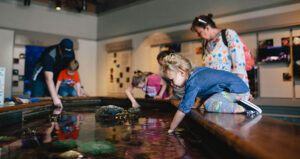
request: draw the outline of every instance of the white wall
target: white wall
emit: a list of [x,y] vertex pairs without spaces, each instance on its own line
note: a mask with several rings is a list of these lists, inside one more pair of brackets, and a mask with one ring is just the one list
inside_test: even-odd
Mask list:
[[[152,31],[135,34],[110,39],[101,41],[98,42],[98,67],[97,65],[98,71],[98,92],[97,90],[98,95],[103,95],[103,96],[107,95],[108,90],[107,85],[108,81],[106,76],[107,66],[105,60],[108,54],[105,49],[105,46],[107,43],[120,41],[130,39],[132,39],[133,43],[132,58],[132,67],[131,71],[138,70],[147,71],[159,74],[159,66],[157,62],[156,57],[160,51],[160,47],[151,47],[149,38],[152,34],[164,32],[169,32],[186,29],[189,26],[185,25],[171,27],[164,29],[152,30]],[[199,46],[198,42],[193,42],[189,43],[182,44],[182,50],[184,55],[191,57],[192,61],[199,62],[200,64],[194,64],[198,66],[201,65],[201,56],[195,53],[196,52],[195,47]],[[135,97],[144,97],[144,93],[139,89],[134,89],[133,93]]]
[[251,52],[254,57],[255,58],[256,58],[257,52],[256,53],[257,49],[257,40],[256,33],[250,33],[246,34],[241,34],[240,36],[244,42],[251,51]]
[[2,29],[0,29],[0,67],[4,67],[6,68],[5,79],[5,97],[9,97],[11,96],[12,86],[11,88],[12,82],[12,78],[13,54],[14,35],[14,31]]
[[28,7],[23,6],[23,1],[18,3],[15,1],[10,0],[2,1],[0,3],[0,27],[4,28],[8,28],[16,30],[20,30],[38,32],[60,35],[69,36],[97,40],[97,15],[89,15],[81,13],[76,13],[64,11],[63,10],[59,12],[52,8],[44,6],[40,6],[32,4]]
[[97,71],[97,43],[96,41],[79,39],[78,41],[79,47],[78,45],[78,49],[76,52],[76,58],[79,62],[79,72],[81,83],[84,87],[88,94],[93,96],[97,95],[97,87],[98,83],[96,80],[98,72]]
[[259,93],[260,97],[282,98],[292,98],[293,96],[293,88],[292,81],[284,81],[283,78],[283,73],[288,73],[289,71],[288,67],[284,64],[266,64],[264,65],[260,65],[259,68]]
[[[129,35],[111,39],[99,41],[98,44],[98,56],[97,67],[98,75],[97,79],[98,87],[97,91],[98,95],[104,96],[107,95],[107,82],[109,82],[107,76],[106,78],[107,73],[105,72],[109,69],[107,69],[107,65],[105,60],[108,54],[105,49],[105,46],[107,43],[121,41],[129,39],[132,39],[133,43],[133,47],[132,54],[132,60],[131,71],[137,70],[148,71],[155,73],[159,73],[159,68],[157,63],[156,61],[156,57],[159,51],[159,47],[151,47],[150,44],[150,40],[147,38],[153,34],[159,32],[166,32],[186,29],[187,25],[182,25],[184,26],[178,26],[172,27],[165,29],[154,30],[152,31]],[[133,94],[137,97],[144,97],[143,93],[140,90],[136,89]]]
[[[217,17],[239,13],[247,12],[253,10],[264,9],[285,4],[289,4],[298,1],[292,0],[225,0],[213,0],[209,1],[197,0],[153,0],[148,2],[117,11],[116,11],[99,16],[98,25],[98,39],[104,39],[143,31],[152,30],[158,28],[172,26],[182,24],[190,24],[194,17],[202,14],[213,13]],[[260,16],[264,16],[267,14],[261,14]],[[245,15],[244,18],[248,18]]]

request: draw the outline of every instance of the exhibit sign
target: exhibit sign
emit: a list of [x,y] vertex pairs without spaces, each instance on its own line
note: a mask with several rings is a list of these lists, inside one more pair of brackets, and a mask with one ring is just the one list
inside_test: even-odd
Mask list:
[[5,68],[4,67],[0,67],[0,106],[3,105],[4,105],[4,96],[5,82]]

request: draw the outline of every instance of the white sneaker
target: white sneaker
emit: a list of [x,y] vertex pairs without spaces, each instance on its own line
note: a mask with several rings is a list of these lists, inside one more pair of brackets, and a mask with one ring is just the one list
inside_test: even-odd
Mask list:
[[246,109],[246,111],[249,110],[253,110],[259,113],[260,115],[262,112],[262,110],[256,105],[247,100],[243,99],[241,99],[238,103]]

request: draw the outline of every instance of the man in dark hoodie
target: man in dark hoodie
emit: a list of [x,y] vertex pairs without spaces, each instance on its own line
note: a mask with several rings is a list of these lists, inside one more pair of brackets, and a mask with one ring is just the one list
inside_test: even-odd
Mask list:
[[54,106],[62,107],[62,104],[55,89],[55,85],[60,71],[64,69],[72,59],[75,59],[75,56],[73,48],[73,42],[69,39],[63,39],[59,44],[51,46],[45,49],[40,58],[36,64],[34,68],[33,75],[33,84],[32,97],[43,97],[49,94],[52,98]]

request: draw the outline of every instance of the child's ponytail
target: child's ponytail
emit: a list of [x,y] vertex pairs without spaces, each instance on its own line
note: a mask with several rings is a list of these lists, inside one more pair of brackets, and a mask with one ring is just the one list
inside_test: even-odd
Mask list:
[[171,71],[178,71],[176,70],[180,69],[187,73],[188,74],[190,74],[192,67],[191,63],[188,59],[181,55],[175,54],[171,53],[173,54],[171,54],[167,56],[163,59],[164,61],[163,70],[164,72]]

